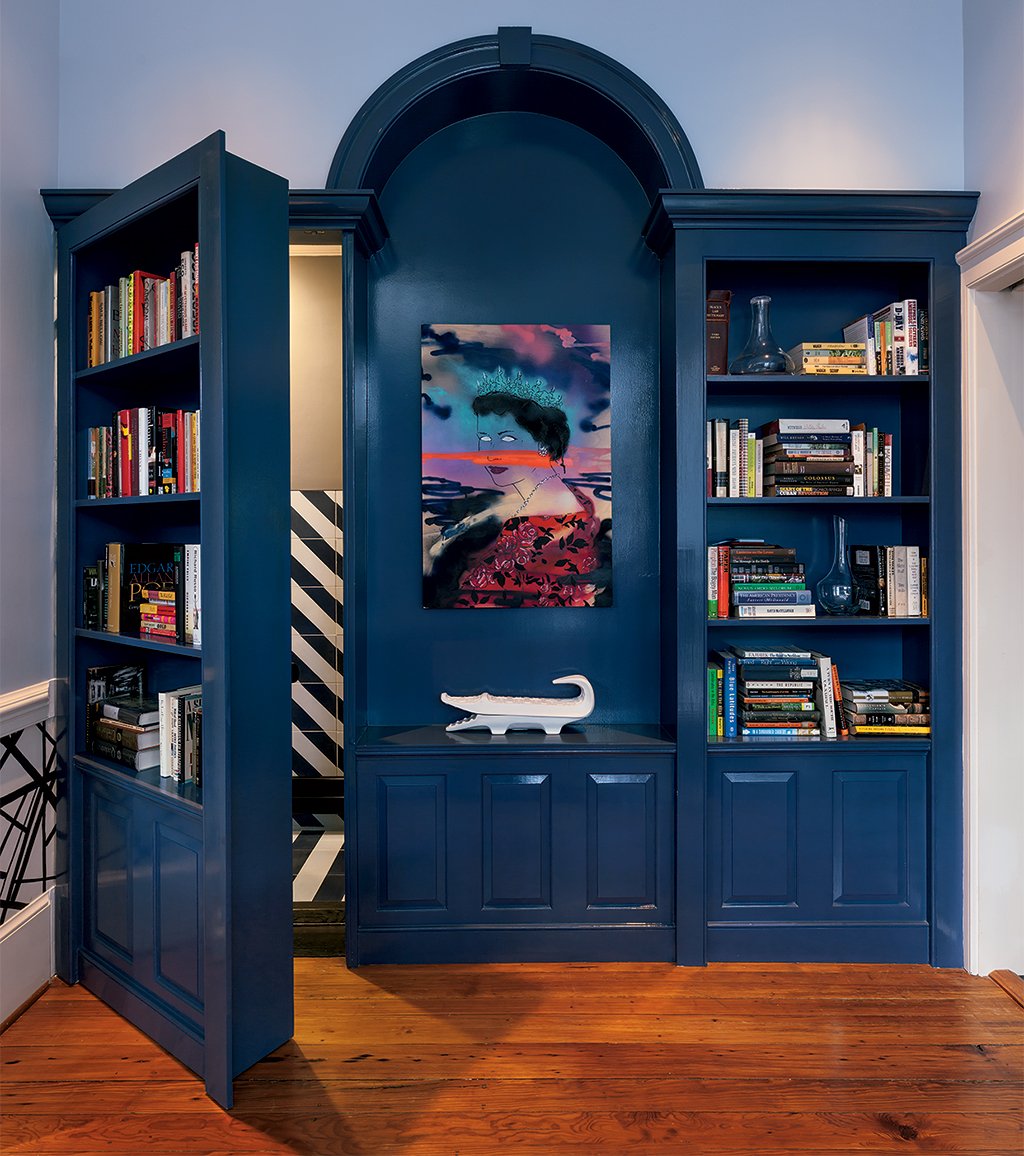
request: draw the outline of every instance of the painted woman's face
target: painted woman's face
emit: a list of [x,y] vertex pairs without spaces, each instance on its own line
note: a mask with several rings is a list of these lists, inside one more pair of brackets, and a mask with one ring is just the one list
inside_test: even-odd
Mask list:
[[506,488],[521,483],[534,476],[536,470],[549,464],[540,445],[508,415],[488,414],[477,417],[477,431],[479,458],[496,486]]

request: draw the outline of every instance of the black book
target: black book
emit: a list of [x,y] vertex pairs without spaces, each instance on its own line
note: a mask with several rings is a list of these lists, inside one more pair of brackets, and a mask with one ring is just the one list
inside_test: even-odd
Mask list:
[[158,746],[139,751],[125,746],[97,738],[93,744],[93,753],[136,771],[148,769],[159,765],[159,750]]
[[104,700],[113,697],[141,698],[144,694],[145,672],[143,665],[120,664],[88,667],[86,671],[86,709],[85,750],[89,751],[94,721],[101,715]]
[[83,628],[89,630],[102,630],[102,589],[99,568],[97,564],[83,566],[82,623]]
[[158,700],[152,696],[138,697],[126,696],[106,699],[102,705],[103,717],[140,726],[144,726],[159,722],[159,711]]
[[858,606],[861,612],[877,616],[886,616],[888,611],[888,602],[886,584],[886,566],[885,547],[877,545],[851,545],[849,552],[850,569],[857,589]]
[[176,642],[184,644],[185,615],[184,608],[184,548],[182,544],[162,543],[124,543],[123,551],[120,603],[120,633],[134,635],[140,634],[142,603],[149,600],[148,595],[151,590],[169,590],[174,592]]

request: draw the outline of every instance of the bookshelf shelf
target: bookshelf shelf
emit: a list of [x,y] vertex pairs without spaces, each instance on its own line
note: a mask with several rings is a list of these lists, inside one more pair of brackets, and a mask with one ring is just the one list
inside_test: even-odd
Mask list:
[[709,392],[730,392],[736,390],[752,395],[767,393],[774,395],[782,393],[802,394],[808,389],[819,389],[826,388],[833,391],[841,387],[844,394],[861,394],[873,391],[912,390],[929,386],[931,379],[929,375],[856,375],[846,374],[824,375],[752,374],[738,375],[708,375],[706,379]]
[[923,617],[904,617],[900,618],[872,616],[833,616],[823,615],[804,619],[796,618],[725,618],[707,619],[708,628],[731,627],[738,627],[742,629],[760,628],[766,626],[774,628],[859,628],[873,628],[931,626],[931,619]]
[[135,772],[92,755],[76,754],[75,762],[83,771],[120,789],[149,796],[156,796],[162,804],[176,805],[189,815],[202,815],[202,790],[193,783],[182,783],[160,776],[159,771],[153,768]]
[[81,639],[90,639],[121,646],[178,655],[194,659],[202,659],[202,648],[186,645],[179,645],[113,632],[76,627],[75,636]]
[[927,506],[931,500],[928,496],[918,495],[871,497],[777,497],[735,498],[707,497],[706,502],[709,507],[736,506],[746,506],[755,509],[766,506],[798,508],[811,505],[850,506],[859,509],[868,509],[874,507],[889,507],[905,505],[918,505]]
[[183,503],[199,505],[202,496],[198,491],[177,494],[140,495],[114,498],[80,498],[75,500],[75,509],[90,510],[102,510],[120,506],[138,506],[149,507],[154,514],[162,507],[168,507]]
[[708,739],[707,746],[708,753],[712,755],[744,753],[755,757],[759,754],[802,751],[812,754],[824,750],[852,749],[862,752],[928,752],[931,748],[931,739],[923,736],[910,736],[906,737],[869,735],[860,737],[836,738],[810,737],[806,738],[767,738],[763,739],[748,737]]
[[[288,550],[288,415],[286,181],[226,153],[223,134],[217,133],[62,225],[58,240],[58,395],[57,672],[68,688],[65,764],[68,768],[67,802],[58,820],[67,857],[68,933],[60,938],[59,975],[68,982],[82,982],[182,1062],[203,1075],[209,1096],[230,1107],[233,1077],[289,1038],[292,1027],[290,849],[290,740]],[[186,563],[153,546],[200,546],[202,643],[201,647],[82,627],[85,574],[92,584],[111,543],[124,546],[124,567]],[[202,412],[199,438],[206,485],[198,492],[88,499],[91,429],[110,426],[114,411],[145,408]],[[202,786],[161,776],[158,768],[137,771],[85,749],[89,709],[116,676],[139,684],[145,697],[196,686],[201,689]],[[81,368],[88,356],[92,297],[140,270],[171,271],[199,242],[204,327],[200,334],[99,366]],[[261,603],[259,631],[228,589],[228,575],[258,575]],[[280,247],[266,243],[280,229]]]
[[201,338],[199,334],[126,357],[120,358],[104,364],[77,370],[74,374],[75,382],[90,385],[111,384],[137,376],[136,372],[159,377],[178,372],[190,362],[197,365]]

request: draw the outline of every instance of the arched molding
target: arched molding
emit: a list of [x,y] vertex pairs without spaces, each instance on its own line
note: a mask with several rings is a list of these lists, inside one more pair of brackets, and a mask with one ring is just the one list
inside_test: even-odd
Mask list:
[[381,191],[400,162],[423,141],[447,126],[482,114],[505,111],[538,113],[573,123],[606,143],[632,171],[652,203],[660,189],[703,189],[703,180],[690,144],[671,110],[645,82],[613,59],[581,44],[561,38],[533,35],[529,28],[500,28],[496,34],[454,42],[417,59],[395,74],[369,98],[351,122],[336,151],[325,188]]

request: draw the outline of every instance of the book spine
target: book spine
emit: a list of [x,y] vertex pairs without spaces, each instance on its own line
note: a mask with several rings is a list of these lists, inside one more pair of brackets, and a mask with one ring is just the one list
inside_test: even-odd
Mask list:
[[715,497],[728,497],[728,479],[729,475],[728,458],[728,422],[717,417],[714,421],[715,441]]
[[706,374],[711,375],[721,375],[728,373],[728,338],[731,292],[727,290],[711,290],[708,294],[706,305]]
[[739,428],[729,428],[728,435],[728,497],[740,497],[740,462],[739,457],[740,445]]
[[714,435],[713,422],[709,419],[706,423],[706,497],[714,497]]
[[911,375],[917,375],[920,371],[918,312],[918,307],[916,299],[907,299],[903,301],[906,331],[905,344],[906,374]]
[[755,446],[755,488],[754,497],[763,497],[764,459],[764,451],[763,440],[755,436],[754,442]]
[[758,728],[742,727],[741,732],[742,737],[820,737],[820,728],[808,728],[777,726],[773,727]]
[[707,714],[706,724],[708,738],[717,738],[717,702],[716,698],[717,688],[717,677],[714,665],[709,663],[706,672]]
[[724,736],[728,738],[736,737],[738,732],[738,688],[737,665],[736,657],[727,651],[720,653],[722,672],[722,677],[724,700],[723,706],[724,722]]
[[893,496],[893,433],[884,433],[884,464],[883,487],[883,496],[888,497]]
[[815,617],[815,605],[744,605],[736,607],[737,617],[743,618],[770,617]]
[[737,458],[738,464],[737,497],[748,497],[747,487],[748,481],[748,448],[749,418],[739,418],[737,422]]
[[840,737],[849,737],[849,724],[845,707],[843,700],[842,691],[837,668],[835,663],[831,663],[831,669],[832,689],[837,730]]
[[828,738],[837,738],[837,728],[832,673],[832,666],[831,659],[824,655],[817,655],[816,659],[819,672],[818,689],[819,708],[822,714],[822,727],[824,736]]
[[774,604],[809,605],[813,600],[812,592],[808,590],[769,590],[765,591],[746,589],[740,590],[734,590],[731,596],[731,604],[736,605],[759,604],[769,605]]
[[707,607],[709,619],[718,619],[718,548],[710,545],[707,549]]
[[895,590],[895,563],[894,548],[890,546],[880,547],[884,552],[887,598],[887,605],[886,616],[891,617],[897,617]]
[[730,546],[720,544],[717,548],[718,556],[718,578],[717,582],[718,600],[718,618],[729,618],[730,594]]
[[201,598],[201,549],[199,544],[185,544],[185,609],[184,642],[195,647],[202,646]]

